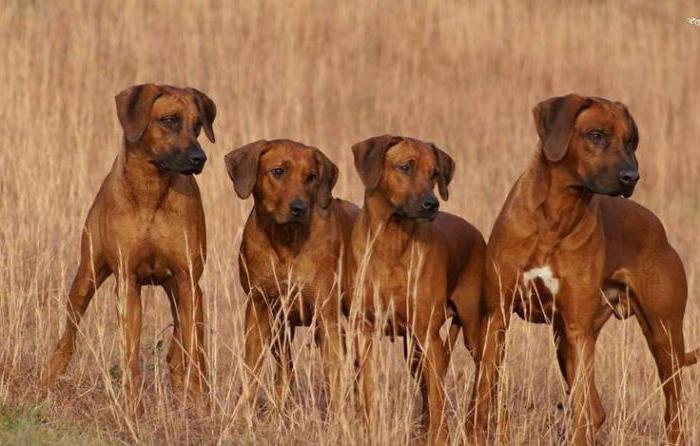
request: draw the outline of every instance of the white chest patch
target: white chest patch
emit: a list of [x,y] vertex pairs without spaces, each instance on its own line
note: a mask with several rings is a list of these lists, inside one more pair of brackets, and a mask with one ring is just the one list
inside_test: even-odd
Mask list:
[[523,281],[526,286],[531,282],[535,280],[536,278],[540,278],[545,286],[554,297],[559,292],[559,279],[554,276],[552,271],[549,266],[540,267],[531,269],[527,271],[523,274]]

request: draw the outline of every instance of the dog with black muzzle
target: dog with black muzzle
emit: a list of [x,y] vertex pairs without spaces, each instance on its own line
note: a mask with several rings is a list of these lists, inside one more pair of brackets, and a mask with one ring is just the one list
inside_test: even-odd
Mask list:
[[338,320],[340,313],[339,290],[341,286],[343,251],[348,244],[353,223],[358,210],[353,203],[333,198],[332,191],[338,176],[338,169],[319,149],[289,140],[262,140],[244,146],[229,153],[225,158],[227,170],[237,194],[241,199],[254,198],[254,205],[245,225],[239,255],[241,285],[248,296],[245,315],[245,365],[249,375],[247,391],[250,405],[255,401],[259,379],[258,375],[267,347],[271,350],[276,361],[275,373],[277,397],[284,401],[290,387],[292,374],[291,346],[296,328],[318,322],[316,338],[320,346],[331,407],[339,401],[338,371],[341,364],[340,354],[342,349]]
[[[635,122],[624,105],[601,98],[583,98],[579,105],[584,112],[581,118],[581,122],[573,134],[551,131],[557,128],[571,123],[570,111],[564,109],[569,102],[553,99],[541,103],[535,110],[538,132],[553,135],[543,142],[550,163],[558,163],[558,171],[567,172],[570,187],[601,195],[630,197],[640,177],[635,151],[639,141],[639,133]],[[568,152],[577,155],[565,157]]]
[[[483,237],[477,229],[462,218],[439,210],[439,202],[433,191],[436,186],[443,200],[448,199],[448,186],[454,175],[454,162],[450,156],[433,144],[406,137],[385,135],[368,139],[353,146],[355,167],[365,187],[364,205],[353,229],[351,247],[348,251],[348,281],[344,304],[346,314],[359,314],[360,331],[371,331],[375,322],[384,318],[374,310],[382,312],[392,311],[389,327],[377,327],[391,335],[404,336],[406,355],[414,375],[420,382],[423,399],[423,423],[428,429],[428,443],[443,444],[448,440],[447,424],[443,414],[445,398],[443,384],[452,346],[462,326],[465,344],[471,353],[477,343],[476,339],[485,245]],[[372,348],[371,334],[366,332],[359,353],[360,376],[367,418],[372,421],[374,404],[370,355]],[[439,331],[449,317],[453,317],[449,339],[443,342]]]
[[80,264],[69,293],[65,330],[51,358],[43,378],[44,385],[49,386],[65,371],[75,349],[79,322],[96,290],[107,277],[114,274],[120,299],[124,334],[124,383],[130,408],[139,407],[141,384],[139,353],[142,311],[141,285],[161,285],[169,298],[174,323],[173,336],[167,357],[173,390],[180,396],[191,396],[199,401],[208,391],[204,343],[203,296],[198,283],[203,270],[206,252],[206,235],[204,215],[199,189],[193,175],[201,172],[207,158],[198,141],[201,129],[212,143],[215,139],[212,125],[216,115],[216,106],[210,98],[196,89],[149,84],[130,87],[115,97],[118,118],[124,133],[124,144],[91,207],[82,232]]
[[612,315],[618,318],[636,317],[655,361],[666,402],[665,415],[667,439],[670,444],[684,444],[681,369],[698,361],[698,351],[685,353],[683,322],[687,297],[687,282],[682,260],[668,241],[663,225],[653,213],[641,205],[621,197],[630,197],[640,176],[636,157],[639,135],[636,123],[625,105],[602,98],[571,94],[545,100],[535,106],[533,112],[539,145],[528,167],[512,188],[496,221],[488,244],[484,280],[484,311],[480,324],[483,330],[477,350],[477,372],[467,426],[471,440],[478,444],[485,444],[506,342],[505,335],[512,311],[529,322],[551,324],[556,341],[559,366],[570,393],[573,445],[595,444],[595,433],[604,422],[605,412],[594,380],[594,351],[599,332]]

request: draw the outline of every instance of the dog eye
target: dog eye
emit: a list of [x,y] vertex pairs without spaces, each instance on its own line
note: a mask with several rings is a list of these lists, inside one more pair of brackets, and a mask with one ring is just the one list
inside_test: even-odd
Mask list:
[[271,170],[272,175],[278,178],[282,176],[285,172],[285,169],[281,167],[276,167]]
[[605,133],[599,130],[592,130],[586,134],[586,136],[589,140],[595,144],[600,144],[605,141],[606,137]]
[[307,184],[309,184],[313,182],[317,179],[317,174],[315,173],[311,173],[307,176],[306,180]]
[[437,171],[434,171],[432,178],[435,180],[439,179],[440,175],[441,175],[440,171],[436,170]]
[[176,116],[169,115],[169,116],[162,117],[160,120],[161,122],[162,123],[168,126],[173,126],[177,124],[178,120]]
[[404,173],[407,173],[411,171],[411,164],[399,164],[401,165],[397,165],[397,169]]

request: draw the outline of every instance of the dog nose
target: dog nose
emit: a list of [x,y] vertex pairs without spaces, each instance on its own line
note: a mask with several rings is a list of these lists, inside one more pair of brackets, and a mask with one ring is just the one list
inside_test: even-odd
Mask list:
[[434,211],[438,209],[439,207],[439,202],[436,197],[432,196],[428,196],[430,197],[425,197],[422,201],[422,208],[427,211]]
[[290,203],[290,210],[292,215],[296,218],[300,218],[305,216],[307,212],[308,208],[306,204],[302,201],[297,199]]
[[189,155],[189,159],[192,164],[197,166],[202,165],[206,162],[207,158],[205,153],[200,149],[194,149],[190,151]]
[[625,186],[633,186],[639,180],[640,176],[638,170],[621,170],[618,176],[620,183]]

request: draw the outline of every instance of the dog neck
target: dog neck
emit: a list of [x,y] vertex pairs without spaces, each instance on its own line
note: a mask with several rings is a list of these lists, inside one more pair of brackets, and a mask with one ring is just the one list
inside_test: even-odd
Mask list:
[[559,164],[551,164],[540,151],[536,156],[525,175],[527,191],[527,196],[531,198],[526,203],[533,217],[537,230],[545,241],[549,238],[559,240],[571,233],[585,220],[592,215],[590,207],[593,194],[580,186],[578,181]]
[[270,244],[277,253],[279,257],[284,258],[290,256],[294,257],[297,256],[310,236],[311,232],[312,221],[315,215],[315,210],[312,210],[307,221],[300,223],[293,223],[281,224],[277,223],[271,215],[261,210],[258,206],[254,206],[254,211],[256,220],[259,226],[270,242]]
[[388,250],[397,254],[397,256],[405,251],[416,237],[422,228],[429,223],[396,215],[395,208],[384,195],[376,192],[366,194],[362,211],[364,215],[365,228],[372,242],[373,250],[378,251]]
[[170,188],[175,177],[176,173],[160,171],[144,154],[147,149],[137,144],[132,144],[125,142],[124,150],[121,153],[118,161],[121,166],[121,175],[123,179],[131,201],[142,207],[157,209],[163,202]]

